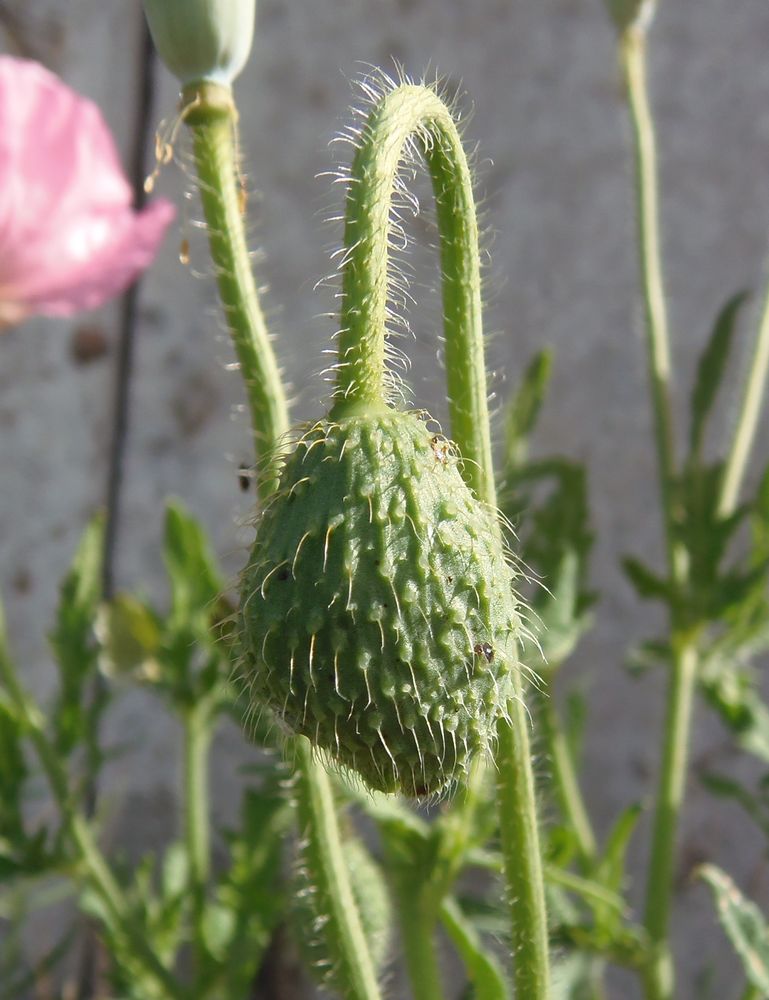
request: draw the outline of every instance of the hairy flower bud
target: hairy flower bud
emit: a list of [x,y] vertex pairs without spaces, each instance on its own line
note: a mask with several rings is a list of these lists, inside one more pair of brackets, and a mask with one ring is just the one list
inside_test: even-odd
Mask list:
[[194,83],[211,82],[229,86],[242,70],[250,54],[253,36],[256,0],[144,0],[145,13],[156,48],[165,65],[177,78],[183,87]]
[[241,602],[245,678],[253,707],[266,703],[294,733],[302,734],[361,775],[373,788],[415,795],[435,794],[466,774],[473,756],[488,750],[498,718],[506,713],[520,627],[512,589],[512,571],[506,560],[495,514],[478,501],[462,480],[454,448],[414,415],[384,408],[314,425],[302,439],[284,467],[279,490],[261,517],[250,564],[244,573]]

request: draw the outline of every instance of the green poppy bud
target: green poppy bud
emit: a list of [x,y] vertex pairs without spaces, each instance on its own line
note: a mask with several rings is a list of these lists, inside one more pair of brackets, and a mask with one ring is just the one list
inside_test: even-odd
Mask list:
[[162,60],[184,87],[194,83],[212,82],[229,87],[244,67],[251,50],[254,26],[256,0],[144,0],[145,12],[154,43]]
[[280,487],[260,518],[251,562],[244,573],[241,606],[243,671],[251,705],[267,705],[291,732],[303,735],[364,778],[372,788],[416,796],[439,794],[449,783],[465,777],[475,756],[487,752],[512,694],[512,672],[517,669],[516,643],[521,629],[512,588],[512,576],[493,513],[480,504],[462,480],[455,451],[445,439],[431,431],[413,414],[377,409],[317,424],[304,435],[283,469]]

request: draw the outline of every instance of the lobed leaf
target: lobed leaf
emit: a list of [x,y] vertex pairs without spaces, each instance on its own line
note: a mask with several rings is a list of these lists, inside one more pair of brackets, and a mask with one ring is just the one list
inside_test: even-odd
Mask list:
[[728,875],[714,865],[704,865],[699,870],[700,875],[712,889],[720,922],[741,960],[745,974],[751,984],[764,996],[769,996],[769,928],[757,906],[742,894]]

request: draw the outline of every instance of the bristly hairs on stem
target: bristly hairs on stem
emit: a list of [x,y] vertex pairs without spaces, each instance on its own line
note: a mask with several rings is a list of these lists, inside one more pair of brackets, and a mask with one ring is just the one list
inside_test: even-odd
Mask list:
[[[410,258],[412,243],[409,226],[423,211],[419,198],[410,188],[417,174],[424,171],[424,156],[433,142],[427,130],[421,130],[406,139],[394,181],[388,224],[385,363],[384,390],[387,401],[407,406],[411,404],[412,394],[403,377],[412,369],[410,359],[397,342],[405,337],[414,336],[408,313],[417,304],[411,289],[416,272]],[[348,154],[350,146],[355,154],[367,138],[366,123],[372,111],[386,96],[402,86],[426,86],[446,104],[455,123],[462,130],[470,115],[459,106],[464,103],[462,89],[429,70],[418,79],[407,74],[402,65],[395,61],[392,73],[364,64],[364,73],[352,82],[358,98],[350,109],[348,120],[328,145],[333,149],[342,148],[346,158],[339,158],[332,168],[316,176],[331,179],[335,194],[335,206],[324,214],[325,223],[337,227],[344,221],[345,213],[339,211],[335,185],[342,185],[348,196],[354,183]],[[343,281],[345,268],[355,247],[340,245],[338,235],[328,251],[335,269],[318,281],[315,287],[329,289],[337,302],[343,300]],[[341,363],[337,360],[319,373],[325,381],[333,383],[338,380]],[[324,316],[335,319],[339,312],[338,306]],[[337,357],[337,349],[329,348],[322,353]],[[476,155],[471,151],[467,158],[472,168]],[[337,341],[344,331],[338,328],[332,338]],[[430,240],[428,248],[437,249],[437,241]],[[332,399],[337,398],[338,386],[332,392]]]

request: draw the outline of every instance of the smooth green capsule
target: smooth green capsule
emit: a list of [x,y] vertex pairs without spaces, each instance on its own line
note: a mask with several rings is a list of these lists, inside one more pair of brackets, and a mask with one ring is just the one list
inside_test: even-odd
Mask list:
[[256,0],[144,0],[145,12],[154,43],[163,62],[184,87],[196,83],[210,82],[230,86],[247,62],[251,50],[254,27]]

